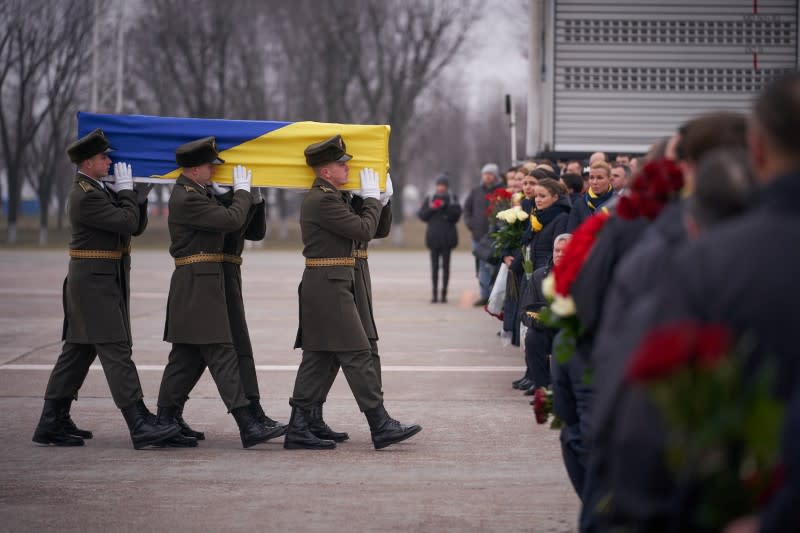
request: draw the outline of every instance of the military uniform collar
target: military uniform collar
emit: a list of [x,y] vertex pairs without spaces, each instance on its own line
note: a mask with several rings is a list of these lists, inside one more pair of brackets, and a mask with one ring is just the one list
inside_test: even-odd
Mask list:
[[317,177],[313,183],[311,188],[318,188],[325,192],[336,192],[339,190],[335,186],[323,178]]
[[100,181],[93,178],[79,171],[77,171],[76,181],[80,180],[84,180],[89,182],[89,184],[96,188],[100,190],[105,190],[104,184]]
[[176,184],[181,185],[188,190],[193,189],[198,192],[204,195],[209,195],[209,190],[205,187],[196,182],[181,174],[177,180],[176,179]]

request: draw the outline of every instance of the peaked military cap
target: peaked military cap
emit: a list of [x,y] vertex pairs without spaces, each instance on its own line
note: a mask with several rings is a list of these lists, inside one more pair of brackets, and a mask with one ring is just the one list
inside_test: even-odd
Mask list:
[[346,149],[345,144],[341,136],[337,134],[331,138],[309,145],[304,152],[307,164],[312,167],[316,167],[333,162],[344,162],[352,159],[352,155],[346,153]]
[[102,130],[98,128],[74,142],[67,147],[67,154],[71,162],[77,164],[101,153],[108,153],[112,151],[109,143]]
[[219,156],[216,146],[215,137],[210,136],[183,144],[176,149],[176,161],[179,166],[184,167],[194,167],[209,163],[214,164],[221,164],[225,162]]

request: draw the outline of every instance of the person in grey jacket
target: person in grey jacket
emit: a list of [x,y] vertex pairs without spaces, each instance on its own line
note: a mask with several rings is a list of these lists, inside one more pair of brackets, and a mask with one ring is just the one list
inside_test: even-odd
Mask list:
[[[502,185],[499,176],[499,169],[496,163],[488,163],[483,166],[481,172],[481,183],[470,191],[465,201],[463,210],[465,223],[472,235],[472,246],[474,254],[478,247],[480,240],[489,233],[489,224],[486,212],[489,205],[487,195],[493,192]],[[476,274],[479,280],[480,292],[479,298],[475,303],[476,307],[486,305],[491,289],[492,282],[495,272],[495,266],[476,257]]]

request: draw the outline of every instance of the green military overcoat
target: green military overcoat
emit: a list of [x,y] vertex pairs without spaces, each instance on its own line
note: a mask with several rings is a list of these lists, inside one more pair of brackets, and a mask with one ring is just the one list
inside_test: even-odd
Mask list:
[[[175,267],[171,280],[168,298],[164,340],[172,343],[201,344],[232,343],[226,300],[223,267],[221,262],[201,262]],[[230,207],[225,207],[202,186],[181,174],[174,186],[169,201],[168,225],[171,239],[170,253],[175,259],[203,253],[222,254],[225,233],[239,230],[244,224],[252,203],[252,197],[249,192],[241,190],[234,193]]]
[[[375,341],[379,339],[374,319],[371,288],[371,280],[368,259],[357,259],[355,270],[355,295],[356,303],[362,323],[368,338]],[[391,201],[381,209],[378,225],[373,238],[384,238],[389,235],[392,223],[392,216]],[[353,195],[350,204],[356,214],[360,214],[363,206],[363,198]],[[358,241],[355,248],[366,252],[368,248],[368,241]]]
[[[370,345],[356,302],[355,274],[354,267],[345,266],[305,267],[299,291],[300,322],[295,347],[300,347],[307,351],[331,351],[338,352],[368,350]],[[341,258],[352,257],[356,241],[369,241],[375,234],[380,216],[381,204],[377,199],[365,199],[360,214],[356,214],[349,205],[349,195],[339,191],[325,180],[317,178],[303,200],[300,217],[301,234],[304,245],[303,255],[307,258]]]
[[[223,265],[225,280],[226,300],[234,348],[240,356],[253,354],[245,313],[242,291],[241,267],[237,264],[225,261]],[[244,226],[238,230],[226,233],[224,239],[223,252],[228,255],[241,257],[245,240],[251,240],[258,241],[263,239],[266,233],[266,201],[251,205]],[[227,206],[231,204],[233,197],[232,192],[218,197],[223,204]]]
[[[62,339],[74,344],[94,344],[118,342],[131,342],[130,325],[126,294],[127,289],[120,259],[85,259],[71,258],[62,293],[64,312]],[[119,252],[130,242],[130,235],[138,231],[140,227],[140,212],[135,191],[121,191],[115,195],[87,176],[77,173],[69,197],[69,214],[72,231],[70,249]]]

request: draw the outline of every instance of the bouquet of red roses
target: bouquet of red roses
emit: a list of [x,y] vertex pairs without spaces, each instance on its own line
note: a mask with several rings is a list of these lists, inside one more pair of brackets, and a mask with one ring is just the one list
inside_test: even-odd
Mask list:
[[491,192],[486,194],[485,197],[489,203],[486,212],[490,225],[494,223],[498,213],[511,207],[512,193],[502,187],[500,187]]
[[735,350],[731,333],[723,326],[686,321],[674,323],[652,331],[635,352],[625,373],[628,383],[644,386],[663,417],[667,432],[665,459],[680,486],[694,495],[699,504],[689,519],[695,526],[717,530],[736,517],[756,512],[765,502],[764,494],[775,489],[775,477],[781,470],[779,463],[779,442],[783,417],[783,406],[772,395],[772,377],[769,370],[745,377],[740,367],[740,356],[745,350],[742,342]]
[[553,348],[553,356],[562,364],[568,361],[575,351],[577,340],[581,332],[581,325],[576,315],[575,303],[570,293],[571,288],[603,227],[610,217],[607,213],[600,213],[586,219],[574,232],[559,263],[553,267],[552,271],[542,282],[542,293],[551,302],[549,307],[542,309],[539,316],[542,323],[547,326],[560,329],[561,333],[557,338]]
[[543,387],[539,387],[534,392],[534,398],[531,403],[537,424],[545,424],[552,418],[550,425],[550,429],[560,429],[563,425],[563,421],[554,414],[553,403],[553,394],[551,390]]
[[634,177],[629,194],[620,198],[616,208],[617,213],[620,218],[629,220],[641,217],[654,220],[668,203],[678,198],[684,184],[683,174],[679,166],[671,160],[661,159],[649,163]]

